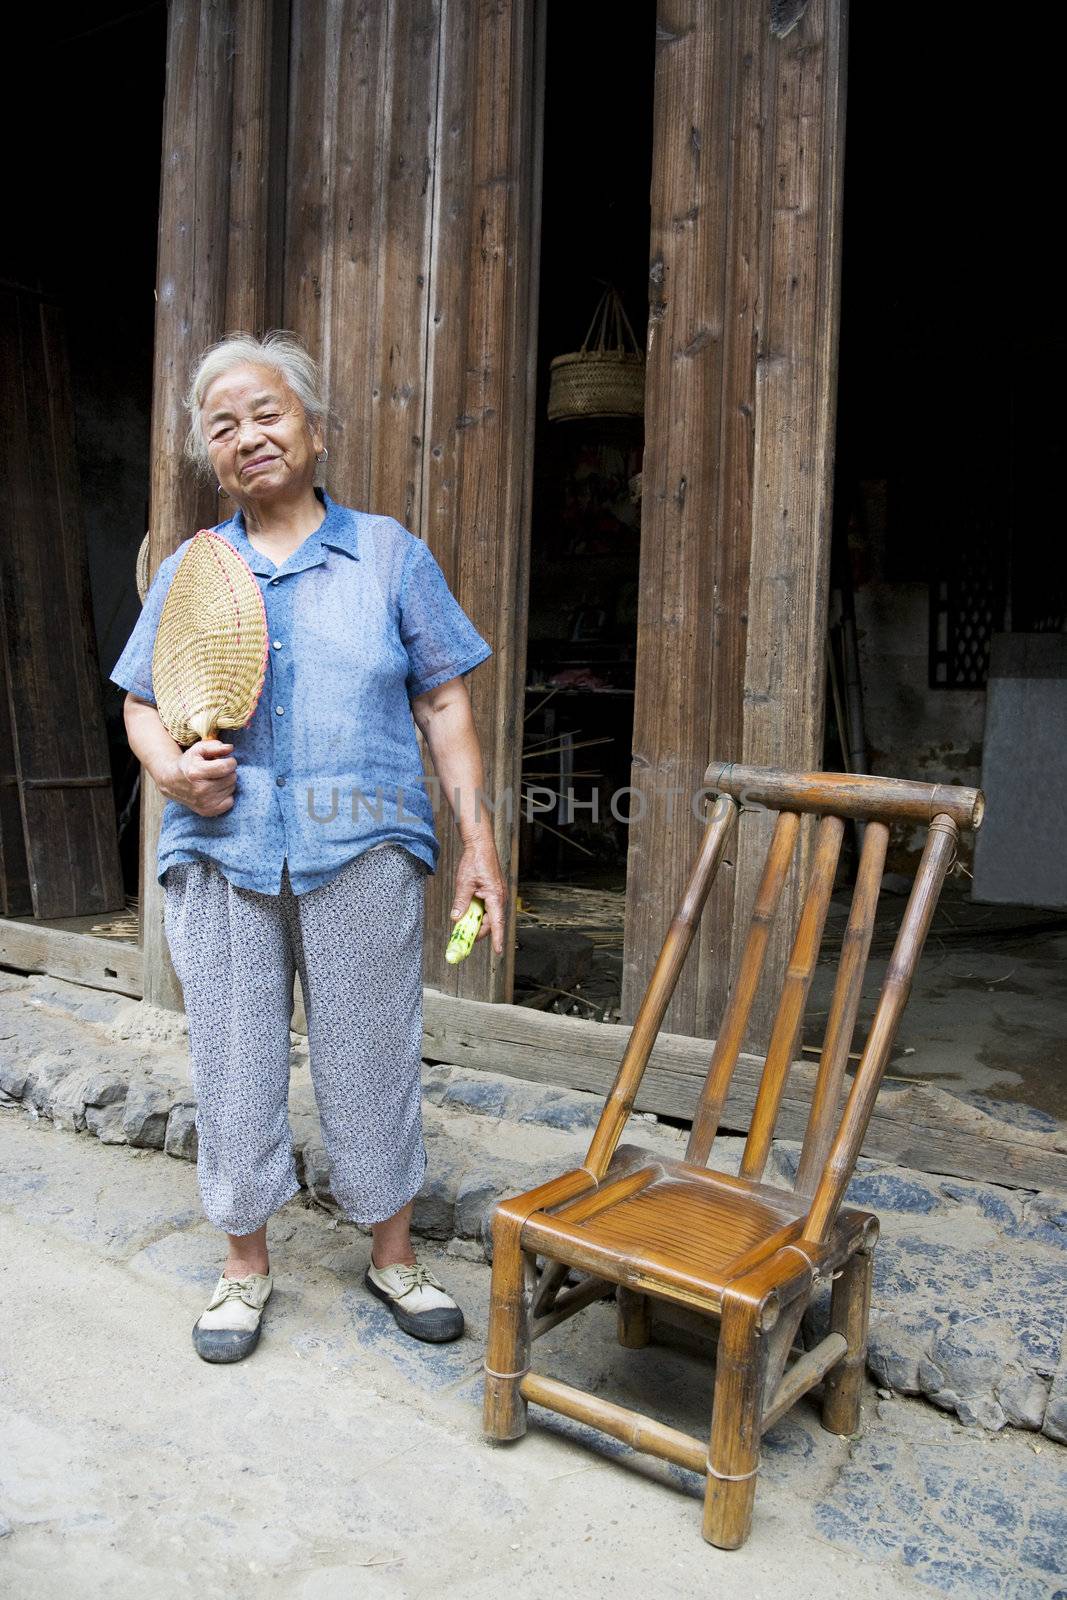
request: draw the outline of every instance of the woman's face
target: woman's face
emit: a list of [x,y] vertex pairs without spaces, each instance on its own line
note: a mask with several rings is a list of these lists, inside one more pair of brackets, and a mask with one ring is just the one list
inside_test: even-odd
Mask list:
[[301,402],[278,372],[269,367],[249,364],[235,367],[212,382],[204,396],[200,414],[209,457],[222,489],[238,502],[260,502],[297,497],[310,490],[323,440],[317,428],[310,427]]

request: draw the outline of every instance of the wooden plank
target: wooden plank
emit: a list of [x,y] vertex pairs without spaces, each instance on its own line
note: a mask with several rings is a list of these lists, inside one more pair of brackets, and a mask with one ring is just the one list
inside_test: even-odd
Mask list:
[[[497,1000],[511,994],[528,573],[532,415],[535,373],[538,206],[534,192],[540,157],[544,11],[530,0],[508,0],[490,7],[443,0],[435,173],[422,530],[459,601],[496,652],[470,682],[489,798],[512,794],[511,816],[503,805],[494,814],[494,832],[504,875],[512,884],[504,955],[497,959],[486,940],[471,960],[452,968],[443,961],[444,939],[427,943],[426,978],[443,989]],[[438,871],[427,887],[427,928],[447,929],[459,840],[443,801],[438,816],[442,848]]]
[[[395,516],[427,540],[454,592],[496,651],[471,684],[484,755],[487,793],[517,792],[521,755],[521,690],[527,586],[530,450],[536,313],[534,173],[538,154],[538,9],[531,0],[481,7],[464,0],[421,0],[407,7],[359,7],[335,0],[323,5],[294,3],[285,296],[285,317],[325,364],[332,410],[328,484],[342,502]],[[444,937],[427,943],[427,977],[488,999],[510,995],[514,939],[498,961],[486,945],[460,969],[443,963]],[[457,841],[445,799],[436,810],[442,857],[427,892],[427,927],[448,928]],[[497,846],[505,873],[509,873],[518,815],[496,815]]]
[[[151,459],[150,572],[190,534],[231,514],[228,502],[219,503],[214,485],[199,479],[182,457],[187,421],[182,400],[197,355],[236,323],[258,332],[277,320],[281,304],[280,243],[285,196],[278,182],[280,145],[285,130],[289,0],[173,0],[169,8],[160,208]],[[163,801],[148,777],[142,783],[141,907],[145,997],[155,1004],[181,1009],[181,991],[169,959],[162,921],[163,893],[155,875]]]
[[390,7],[382,111],[384,121],[379,231],[368,345],[374,358],[370,444],[369,506],[390,513],[411,529],[422,527],[423,444],[430,293],[438,80],[441,37],[439,7],[435,0]]
[[[939,1089],[911,1084],[903,1088],[882,1086],[863,1146],[864,1154],[920,1170],[1024,1188],[1067,1187],[1067,1127],[1055,1133],[1036,1133],[1003,1123]],[[450,996],[428,987],[424,991],[424,1055],[430,1059],[603,1095],[609,1091],[631,1033],[627,1025],[594,1023],[506,1004],[491,1004]],[[691,1119],[706,1073],[714,1041],[662,1032],[657,1039],[635,1103],[635,1110]],[[783,1139],[802,1139],[817,1069],[805,1062],[794,1063],[784,1090],[776,1133]],[[723,1120],[723,1130],[748,1131],[764,1063],[760,1057],[745,1053],[738,1059]]]
[[225,325],[228,330],[243,329],[260,334],[281,321],[285,151],[288,92],[289,0],[234,0],[234,54],[228,209],[228,240]]
[[[836,341],[844,39],[841,0],[815,0],[785,40],[773,38],[763,0],[660,0],[654,130],[649,345],[633,783],[646,794],[645,814],[630,825],[622,1015],[632,1019],[697,845],[701,824],[688,805],[702,782],[701,751],[723,760],[750,760],[802,770],[819,765]],[[713,896],[692,972],[682,975],[667,1024],[677,1033],[706,1034],[719,1014],[743,943],[772,819],[758,815],[742,827],[733,874],[724,873]],[[754,1007],[750,1040],[766,1038],[804,881],[805,841],[773,933],[768,982]]]
[[139,999],[143,993],[143,967],[141,950],[135,943],[78,933],[43,925],[0,918],[0,966],[27,973],[43,973],[105,991],[123,993]]
[[[11,916],[32,913],[32,898],[22,825],[9,706],[9,687],[2,627],[3,607],[3,589],[0,581],[0,915]],[[5,492],[0,474],[0,494]]]
[[391,95],[387,79],[390,6],[354,6],[346,0],[295,0],[291,81],[285,264],[285,325],[298,333],[321,365],[332,410],[326,437],[331,459],[324,480],[339,503],[396,514],[396,507],[373,504],[371,490],[375,397],[379,389],[377,318],[383,207],[390,153],[386,124]]
[[[755,395],[755,443],[742,759],[749,764],[805,771],[821,766],[836,393],[845,76],[845,8],[841,0],[812,0],[797,27],[783,39],[768,37],[763,86],[766,162],[761,212],[764,231]],[[794,877],[792,903],[775,930],[771,970],[785,969],[814,834],[807,828]],[[767,841],[770,819],[763,817],[740,838],[737,865],[743,911]],[[765,1009],[752,1038],[762,1035],[769,1012]]]
[[395,517],[417,531],[420,519],[440,17],[438,0],[416,0],[405,6],[319,5],[297,0],[294,11],[284,316],[321,362],[330,402],[328,487],[339,502]]
[[[0,915],[32,914],[33,902],[23,829],[11,712],[13,686],[8,671],[8,649],[4,619],[7,610],[2,567],[0,563]],[[0,424],[3,440],[14,440],[22,407],[18,370],[20,357],[14,299],[0,295]],[[16,492],[21,493],[25,466],[17,451],[0,447],[0,504],[10,507],[16,504]]]
[[[632,785],[644,799],[628,830],[626,926],[621,1011],[632,1021],[698,847],[701,823],[691,810],[690,797],[701,788],[721,657],[729,674],[725,632],[744,605],[733,588],[713,618],[716,546],[731,535],[718,520],[725,294],[725,235],[730,211],[714,197],[730,166],[730,78],[736,13],[742,8],[703,0],[666,0],[658,6],[651,200],[650,282]],[[700,993],[700,954],[681,975],[664,1024],[671,1031],[699,1033],[698,1018],[721,1013],[725,982],[712,995]],[[697,939],[706,941],[709,927],[728,924],[733,874],[724,869]]]
[[[164,106],[154,356],[150,491],[150,577],[161,561],[198,528],[216,523],[222,514],[214,487],[200,480],[182,456],[187,422],[182,400],[196,355],[225,330],[233,54],[232,5],[204,0],[173,0],[168,11],[166,86]],[[145,998],[155,1005],[181,1010],[181,989],[171,964],[163,926],[163,892],[156,875],[159,830],[165,801],[150,778],[142,771],[140,906]]]

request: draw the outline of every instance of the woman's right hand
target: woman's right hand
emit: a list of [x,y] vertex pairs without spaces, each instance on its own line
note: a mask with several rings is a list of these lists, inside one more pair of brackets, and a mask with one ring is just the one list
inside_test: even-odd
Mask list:
[[188,807],[199,815],[209,817],[221,815],[233,808],[237,763],[232,755],[233,745],[214,739],[199,740],[177,758],[160,787],[166,796]]

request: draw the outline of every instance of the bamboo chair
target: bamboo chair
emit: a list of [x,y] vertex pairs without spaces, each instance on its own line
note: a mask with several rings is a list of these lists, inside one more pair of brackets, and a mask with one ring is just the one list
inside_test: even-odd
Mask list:
[[[843,1436],[858,1428],[877,1218],[842,1206],[944,878],[953,863],[959,830],[979,827],[984,804],[980,791],[863,776],[805,774],[714,763],[704,781],[717,796],[690,879],[668,932],[583,1166],[494,1208],[492,1292],[485,1372],[484,1429],[490,1440],[512,1440],[525,1433],[529,1401],[589,1424],[637,1448],[706,1475],[703,1537],[722,1548],[739,1548],[750,1530],[761,1435],[822,1379],[822,1425]],[[716,873],[736,824],[740,802],[778,812],[743,952],[714,1046],[683,1162],[618,1143]],[[580,1309],[616,1294],[619,1342],[630,1348],[648,1344],[651,1299],[694,1309],[719,1322],[710,1440],[697,1438],[530,1370],[530,1343]],[[787,1075],[795,1054],[848,818],[865,825],[858,873],[793,1191],[765,1182],[764,1173]],[[805,812],[819,815],[810,876],[737,1178],[707,1168],[764,964],[770,929],[790,868]],[[929,824],[925,846],[859,1066],[842,1108],[842,1092],[883,874],[891,821]],[[820,1280],[833,1279],[829,1332],[813,1349],[793,1352],[800,1322]],[[567,1288],[573,1268],[587,1276]]]

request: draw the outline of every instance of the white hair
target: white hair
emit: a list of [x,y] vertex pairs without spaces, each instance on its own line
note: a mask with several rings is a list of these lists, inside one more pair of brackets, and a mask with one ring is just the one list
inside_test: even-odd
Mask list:
[[202,353],[183,402],[191,419],[184,452],[201,470],[210,471],[210,462],[202,422],[202,405],[208,389],[220,377],[239,366],[254,365],[270,368],[279,375],[300,401],[309,425],[324,425],[329,413],[323,394],[321,375],[317,364],[294,333],[280,329],[268,331],[261,339],[245,331],[232,332]]

